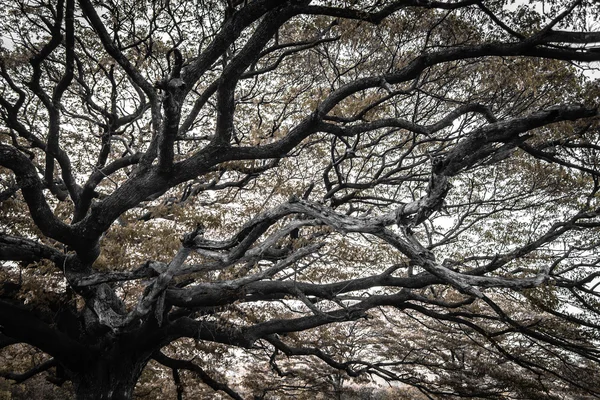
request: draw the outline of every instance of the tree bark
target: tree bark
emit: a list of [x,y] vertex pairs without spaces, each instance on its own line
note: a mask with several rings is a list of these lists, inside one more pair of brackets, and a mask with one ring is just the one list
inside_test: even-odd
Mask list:
[[81,370],[72,372],[72,376],[77,400],[128,400],[133,398],[133,391],[141,373],[148,361],[149,356],[142,356],[125,352],[122,349],[116,348],[108,352],[102,353],[91,363],[87,365]]

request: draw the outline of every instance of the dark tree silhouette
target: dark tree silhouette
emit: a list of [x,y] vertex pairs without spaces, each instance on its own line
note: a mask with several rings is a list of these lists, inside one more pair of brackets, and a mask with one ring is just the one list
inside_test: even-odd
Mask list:
[[[408,384],[431,396],[501,397],[503,392],[552,398],[560,392],[600,396],[593,372],[598,366],[598,262],[600,146],[598,131],[598,84],[591,69],[600,58],[599,6],[590,0],[546,1],[521,7],[502,0],[305,1],[241,0],[158,1],[68,0],[8,0],[2,3],[0,79],[0,261],[0,349],[27,343],[48,356],[30,371],[4,371],[2,376],[19,382],[47,370],[54,383],[72,381],[77,399],[129,399],[144,368],[152,359],[172,370],[179,399],[186,393],[179,371],[190,370],[209,387],[235,398],[279,393],[265,377],[244,390],[181,350],[183,338],[242,349],[266,361],[271,371],[286,380],[296,357],[307,357],[351,377],[372,376]],[[362,351],[327,344],[350,322],[363,324],[370,333]]]

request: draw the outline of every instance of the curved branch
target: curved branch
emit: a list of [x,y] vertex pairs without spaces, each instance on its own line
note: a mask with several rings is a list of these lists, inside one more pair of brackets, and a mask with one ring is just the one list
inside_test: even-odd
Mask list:
[[1,377],[15,381],[15,383],[22,383],[32,377],[53,367],[59,364],[57,362],[55,359],[52,358],[40,364],[25,372],[20,374],[14,373],[0,373],[0,377]]
[[95,8],[89,0],[79,0],[79,3],[84,15],[90,22],[96,33],[100,39],[105,49],[119,64],[131,78],[133,82],[143,90],[153,104],[156,100],[156,92],[152,85],[148,82],[129,60],[113,42],[109,34],[97,13]]
[[152,358],[163,365],[174,370],[178,370],[182,369],[194,372],[203,382],[216,391],[222,391],[234,399],[239,400],[243,400],[243,398],[226,384],[215,380],[206,373],[202,368],[191,361],[180,360],[169,357],[160,351],[153,354]]
[[41,231],[47,236],[55,239],[63,243],[77,247],[78,241],[71,228],[56,217],[51,210],[44,196],[43,192],[45,186],[39,177],[35,167],[29,158],[13,147],[0,143],[0,165],[10,169],[15,173],[17,179],[17,183],[20,187],[32,217],[34,221]]
[[367,317],[366,311],[373,308],[386,305],[393,306],[401,309],[412,296],[408,290],[402,289],[398,293],[389,295],[374,295],[364,300],[350,306],[331,311],[322,311],[316,314],[292,319],[274,319],[251,326],[243,329],[244,336],[253,343],[255,340],[266,338],[274,334],[281,334],[302,331],[314,328],[334,322],[352,321]]
[[288,356],[296,355],[305,356],[316,356],[333,368],[344,371],[350,376],[355,377],[359,376],[363,372],[356,371],[351,368],[352,362],[343,362],[341,363],[336,361],[330,356],[318,348],[296,347],[291,347],[287,345],[280,339],[277,336],[274,335],[267,337],[264,339],[272,344],[276,348]]
[[306,7],[303,14],[321,15],[353,20],[363,21],[375,24],[380,24],[383,20],[399,10],[409,7],[418,7],[433,8],[451,10],[463,8],[472,5],[477,4],[480,0],[465,0],[451,3],[447,2],[415,0],[403,0],[396,1],[376,12],[367,12],[350,8],[345,8],[325,6],[319,6],[315,5]]
[[62,264],[66,260],[66,255],[56,249],[32,240],[6,234],[0,232],[0,260],[24,261],[33,262],[43,259],[47,259],[52,261],[58,265]]
[[361,133],[383,128],[399,128],[427,136],[429,136],[439,131],[452,125],[453,122],[465,114],[473,112],[481,114],[485,117],[488,123],[493,123],[498,122],[496,118],[488,107],[480,104],[467,104],[457,108],[434,124],[428,125],[420,125],[404,119],[392,118],[376,120],[371,122],[358,124],[347,127],[323,123],[319,127],[320,130],[332,133],[338,136],[355,136]]
[[257,0],[249,3],[225,22],[218,33],[213,40],[201,54],[193,60],[182,71],[182,77],[189,91],[198,80],[222,55],[225,50],[239,37],[243,30],[272,10],[281,6],[281,1],[275,0]]
[[77,342],[66,335],[54,329],[37,317],[26,307],[0,300],[0,333],[15,339],[20,342],[24,342],[36,347],[48,354],[52,356],[62,364],[76,369],[85,364],[85,360],[89,357],[89,351],[87,347]]

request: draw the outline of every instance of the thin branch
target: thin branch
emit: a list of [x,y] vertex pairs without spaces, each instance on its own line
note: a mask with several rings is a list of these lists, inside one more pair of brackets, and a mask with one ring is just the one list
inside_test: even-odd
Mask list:
[[57,365],[57,361],[53,358],[52,358],[40,364],[25,372],[20,374],[8,372],[0,373],[0,377],[1,377],[15,381],[17,384],[25,382],[26,380]]
[[216,381],[199,366],[191,361],[179,360],[167,356],[159,351],[153,354],[152,358],[161,364],[174,370],[178,370],[182,369],[192,371],[207,385],[216,391],[222,391],[234,399],[239,400],[243,400],[243,398],[230,387],[226,383]]

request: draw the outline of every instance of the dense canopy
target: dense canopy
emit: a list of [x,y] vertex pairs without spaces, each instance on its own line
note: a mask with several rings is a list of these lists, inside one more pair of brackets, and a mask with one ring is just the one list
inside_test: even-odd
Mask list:
[[[600,324],[600,151],[599,118],[600,5],[591,0],[513,2],[506,0],[243,0],[4,0],[0,5],[0,348],[0,376],[15,382],[32,382],[39,373],[77,399],[183,398],[374,398],[440,398],[555,399],[600,397]],[[0,382],[0,393],[19,393]],[[32,396],[33,384],[20,395]]]

